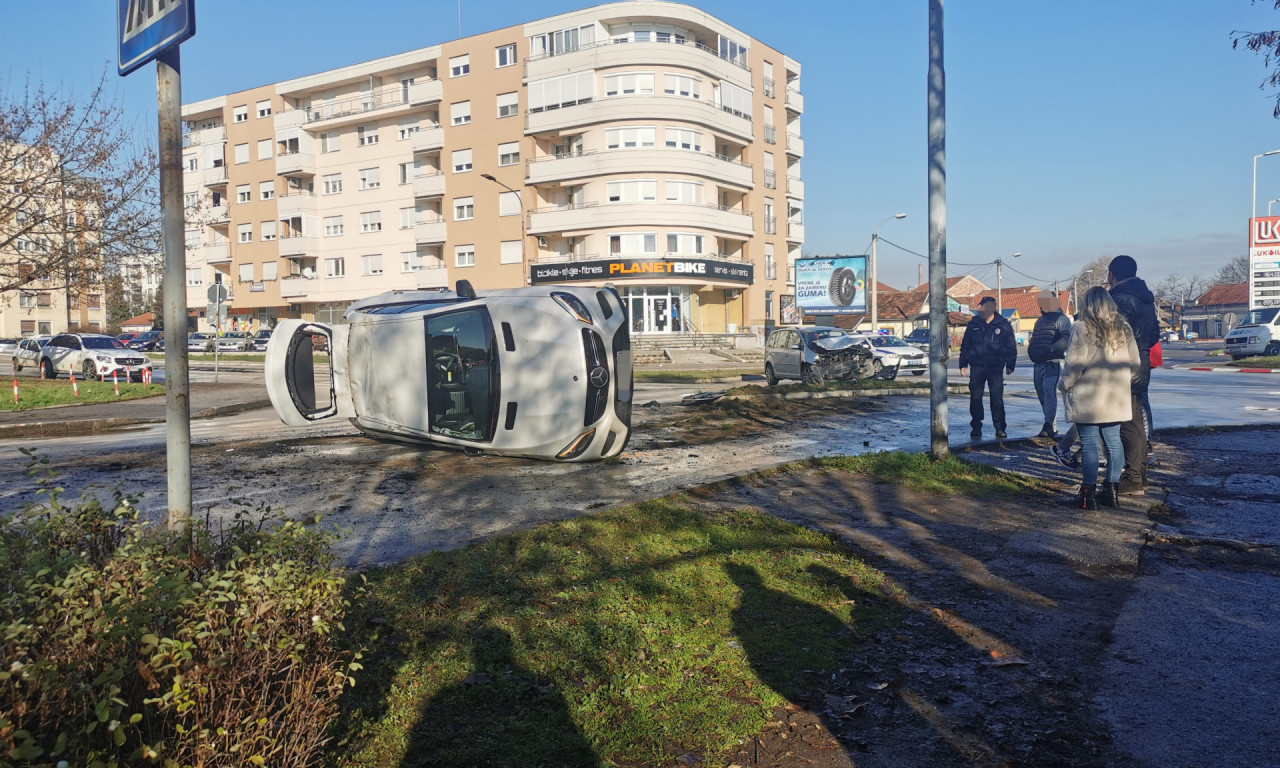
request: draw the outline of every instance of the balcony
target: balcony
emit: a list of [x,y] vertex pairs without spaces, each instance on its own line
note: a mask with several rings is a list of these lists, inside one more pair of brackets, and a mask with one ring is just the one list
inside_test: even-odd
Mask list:
[[776,189],[777,187],[776,172],[766,170],[764,173],[764,187],[767,189]]
[[307,111],[300,109],[292,109],[274,114],[274,127],[277,133],[291,129],[298,128],[306,123]]
[[588,125],[606,122],[640,121],[657,119],[695,123],[747,142],[754,139],[751,120],[726,111],[709,101],[668,95],[627,95],[600,99],[555,109],[526,113],[526,134],[558,133],[566,129],[576,129]]
[[661,226],[710,230],[748,238],[754,234],[753,218],[750,213],[715,205],[684,203],[652,202],[587,204],[534,210],[530,212],[527,233],[531,235],[559,233],[571,234],[603,229],[639,226]]
[[288,128],[301,126],[310,131],[321,131],[366,122],[371,114],[376,113],[379,119],[390,118],[409,113],[430,103],[440,101],[442,94],[442,86],[438,80],[411,84],[407,89],[398,84],[332,101],[313,103],[310,107],[285,111],[276,118],[275,127],[277,131]]
[[656,170],[704,177],[725,184],[745,189],[753,189],[752,166],[719,155],[689,150],[660,148],[610,150],[534,158],[526,162],[526,183],[531,185],[554,183],[603,175],[652,173]]
[[786,143],[786,154],[802,158],[804,151],[804,143],[802,138],[796,134],[788,133]]
[[228,182],[227,170],[225,166],[215,167],[216,168],[207,169],[204,173],[204,185],[207,187],[225,187]]
[[287,190],[276,197],[278,214],[280,219],[288,219],[303,215],[315,215],[318,207],[316,196],[311,190]]
[[575,50],[531,58],[525,62],[525,82],[578,71],[619,67],[650,66],[657,62],[674,67],[694,70],[750,88],[750,68],[720,56],[718,51],[689,40],[683,43],[667,42],[637,42],[615,43],[610,39],[599,43],[580,47]]
[[777,130],[775,125],[767,123],[763,125],[763,139],[766,144],[777,144]]
[[447,224],[443,218],[422,220],[414,225],[415,242],[420,245],[443,244],[446,239]]
[[446,267],[432,267],[417,270],[413,273],[415,285],[417,289],[448,288],[448,272]]
[[786,180],[786,193],[790,196],[797,198],[804,198],[804,182],[799,178],[788,176]]
[[285,258],[316,257],[318,250],[318,239],[313,236],[292,235],[294,236],[281,235],[278,239],[280,257]]
[[412,83],[409,87],[409,105],[415,106],[440,102],[442,98],[442,82],[438,79]]
[[412,148],[414,152],[427,152],[441,150],[444,145],[443,127],[437,124],[427,128],[422,128],[412,135]]
[[207,223],[211,226],[224,227],[230,224],[229,205],[223,204],[210,207],[207,216]]
[[791,88],[787,88],[785,94],[785,104],[788,110],[797,113],[803,113],[803,95],[797,90]]
[[183,134],[183,146],[184,148],[217,143],[224,143],[226,140],[226,131],[225,126],[217,126],[213,127],[190,131]]
[[764,234],[768,235],[777,234],[777,222],[776,217],[770,216],[766,216],[764,219]]
[[284,277],[280,282],[281,299],[294,299],[306,297],[308,285],[312,280],[302,277]]
[[277,155],[276,160],[276,174],[283,176],[296,176],[307,177],[315,175],[316,162],[314,154],[301,152],[290,152]]
[[414,197],[419,198],[427,198],[444,196],[446,175],[440,172],[421,173],[413,178]]
[[786,240],[789,242],[804,242],[804,225],[800,222],[787,222],[787,227]]
[[228,242],[218,244],[208,244],[201,247],[207,264],[213,265],[220,264],[229,264],[231,260],[230,250]]

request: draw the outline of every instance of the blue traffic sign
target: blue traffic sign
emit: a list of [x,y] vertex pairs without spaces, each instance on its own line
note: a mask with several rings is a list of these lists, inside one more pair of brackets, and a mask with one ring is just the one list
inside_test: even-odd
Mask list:
[[178,44],[194,35],[195,31],[194,0],[118,0],[119,75],[124,76],[152,60],[167,48]]

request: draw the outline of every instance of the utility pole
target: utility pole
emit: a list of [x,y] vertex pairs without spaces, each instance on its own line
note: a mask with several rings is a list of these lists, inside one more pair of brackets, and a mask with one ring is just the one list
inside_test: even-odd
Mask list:
[[933,461],[940,461],[948,457],[947,361],[950,349],[947,321],[946,273],[945,120],[944,15],[943,0],[929,0],[929,25],[927,89],[927,128],[928,156],[927,177],[928,189],[930,390],[930,454]]

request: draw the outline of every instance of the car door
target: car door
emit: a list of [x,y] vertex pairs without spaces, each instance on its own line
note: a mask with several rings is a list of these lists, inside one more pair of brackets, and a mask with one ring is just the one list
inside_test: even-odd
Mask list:
[[800,335],[795,331],[787,331],[783,346],[778,352],[783,363],[779,374],[791,378],[799,378],[801,371],[801,352],[798,348],[801,343]]

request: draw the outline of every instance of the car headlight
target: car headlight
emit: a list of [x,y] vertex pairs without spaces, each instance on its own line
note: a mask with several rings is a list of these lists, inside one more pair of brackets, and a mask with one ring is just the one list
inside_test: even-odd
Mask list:
[[595,434],[595,427],[580,435],[560,452],[556,456],[557,459],[566,460],[576,458],[586,451],[590,445]]
[[553,292],[550,296],[570,314],[580,321],[589,324],[593,322],[592,315],[584,303],[577,297],[571,294],[562,292]]
[[114,358],[108,356],[100,355],[96,355],[95,357],[98,362],[103,363],[114,363]]

